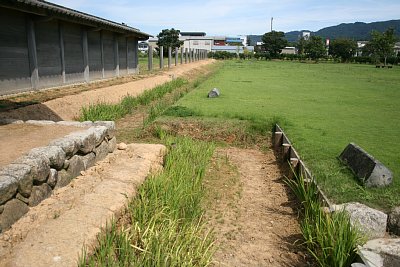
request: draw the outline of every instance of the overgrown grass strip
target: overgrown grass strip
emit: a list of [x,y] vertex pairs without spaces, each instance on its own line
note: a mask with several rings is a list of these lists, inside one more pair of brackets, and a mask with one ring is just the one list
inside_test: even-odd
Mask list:
[[214,251],[213,240],[202,219],[203,211],[201,204],[204,193],[202,182],[206,167],[214,151],[214,145],[210,143],[195,141],[189,138],[183,137],[176,138],[166,137],[164,141],[171,146],[166,157],[163,172],[150,178],[140,187],[136,198],[130,201],[127,209],[128,225],[118,229],[114,222],[107,232],[99,238],[99,246],[93,255],[89,257],[82,256],[79,266],[197,266],[209,266]]
[[351,225],[349,215],[344,211],[336,211],[333,213],[328,213],[322,209],[319,200],[317,187],[315,183],[305,181],[303,175],[295,175],[295,179],[286,179],[286,182],[300,201],[302,205],[302,214],[301,229],[304,240],[308,250],[319,266],[328,267],[348,267],[353,263],[357,256],[357,246],[364,244],[364,238],[358,230]]
[[103,102],[92,104],[87,107],[82,107],[81,112],[79,119],[81,121],[113,120],[119,119],[128,114],[132,112],[133,109],[139,105],[146,105],[155,100],[162,98],[165,94],[170,93],[174,90],[183,86],[189,82],[181,77],[161,85],[154,87],[153,89],[144,91],[143,93],[136,97],[128,95],[123,98],[119,103],[114,104]]

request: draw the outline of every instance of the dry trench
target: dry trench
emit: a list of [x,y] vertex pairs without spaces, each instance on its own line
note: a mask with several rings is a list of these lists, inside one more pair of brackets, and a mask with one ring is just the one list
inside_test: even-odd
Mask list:
[[[132,144],[125,150],[118,150],[80,175],[68,185],[54,191],[52,195],[33,208],[7,231],[0,235],[0,266],[75,266],[84,245],[91,247],[96,246],[96,237],[111,218],[119,217],[129,197],[133,197],[136,193],[137,188],[151,172],[159,170],[166,149],[160,145],[138,145]],[[283,174],[272,151],[263,152],[258,149],[244,149],[233,147],[216,149],[206,177],[206,181],[218,177],[214,190],[216,194],[223,197],[213,199],[207,214],[210,226],[214,228],[218,249],[213,259],[213,266],[307,266],[303,250],[294,243],[301,237],[297,218],[296,203],[283,182]],[[114,94],[110,99],[115,102],[128,92],[138,94],[144,90],[169,79],[170,73],[165,73],[160,77],[146,78],[155,80],[140,81],[104,88],[69,96],[10,112],[0,114],[1,118],[30,119],[36,110],[41,119],[71,120],[75,117],[79,105],[95,102]],[[208,63],[199,62],[183,69],[178,68],[172,72],[178,76],[192,69]],[[230,167],[225,173],[218,166],[222,157]]]

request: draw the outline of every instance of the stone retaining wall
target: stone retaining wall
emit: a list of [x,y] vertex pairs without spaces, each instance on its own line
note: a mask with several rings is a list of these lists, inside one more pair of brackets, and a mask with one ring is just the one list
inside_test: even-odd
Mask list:
[[87,128],[76,132],[71,133],[61,138],[52,141],[48,146],[35,148],[30,151],[10,164],[0,169],[0,233],[8,228],[26,213],[28,212],[29,208],[37,205],[44,199],[50,196],[53,190],[65,186],[83,171],[94,165],[98,161],[104,159],[107,155],[115,150],[116,146],[116,139],[114,135],[115,129],[115,123],[111,121],[83,122],[62,121],[58,122],[48,121],[31,121],[9,120],[0,123],[26,123],[40,125],[60,125]]

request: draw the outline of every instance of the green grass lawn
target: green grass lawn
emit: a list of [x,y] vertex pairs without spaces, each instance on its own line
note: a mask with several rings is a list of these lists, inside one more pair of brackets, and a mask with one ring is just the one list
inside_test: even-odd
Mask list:
[[[378,69],[370,65],[338,64],[321,63],[317,64],[309,64],[294,62],[240,61],[226,61],[216,75],[202,83],[197,90],[193,91],[179,101],[178,105],[186,107],[203,116],[246,119],[254,121],[267,121],[277,120],[284,129],[300,154],[317,178],[326,193],[336,202],[360,201],[385,210],[400,204],[400,111],[400,68],[386,69]],[[394,181],[390,187],[383,189],[367,189],[360,186],[350,172],[339,163],[337,157],[349,142],[354,142],[381,161],[394,172]],[[215,99],[206,98],[207,93],[214,87],[220,88],[221,96]]]

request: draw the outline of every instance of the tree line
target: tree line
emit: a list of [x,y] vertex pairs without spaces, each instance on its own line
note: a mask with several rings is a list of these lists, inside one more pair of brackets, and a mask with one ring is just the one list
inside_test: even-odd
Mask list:
[[[329,55],[343,62],[347,62],[355,56],[356,52],[361,52],[364,57],[370,57],[372,61],[379,62],[382,58],[384,65],[387,65],[387,59],[392,56],[394,56],[394,47],[396,40],[395,32],[393,28],[390,28],[382,33],[377,31],[371,31],[371,40],[359,51],[358,50],[357,42],[354,40],[346,38],[341,38],[335,39],[327,46],[324,39],[322,37],[313,35],[308,38],[301,37],[297,43],[293,44],[298,50],[298,54],[301,56],[316,60],[327,57]],[[289,45],[283,32],[276,31],[272,31],[262,35],[262,52],[264,52],[266,58],[280,58],[281,56],[282,49]]]

